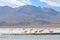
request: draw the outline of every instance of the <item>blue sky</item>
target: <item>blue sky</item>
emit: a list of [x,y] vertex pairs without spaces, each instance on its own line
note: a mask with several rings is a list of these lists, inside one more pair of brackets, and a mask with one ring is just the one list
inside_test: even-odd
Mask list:
[[50,8],[54,9],[58,11],[60,11],[60,0],[0,0],[0,6],[9,6],[14,8],[25,5],[33,5],[38,7],[39,6],[47,7]]
[[[29,0],[33,3],[31,4],[37,6],[42,6],[47,8],[51,8],[55,10],[60,11],[60,6],[56,5],[55,6],[52,2],[53,5],[49,5],[49,3],[47,4],[46,2],[42,2],[39,0],[33,0],[35,1],[31,0]],[[56,4],[58,4],[57,2]],[[51,0],[51,1],[52,1],[53,0]],[[47,2],[48,2],[48,1],[47,0]]]

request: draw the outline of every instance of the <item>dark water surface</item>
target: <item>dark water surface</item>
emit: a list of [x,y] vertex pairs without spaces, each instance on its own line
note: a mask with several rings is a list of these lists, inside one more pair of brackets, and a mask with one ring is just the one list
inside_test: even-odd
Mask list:
[[0,35],[0,40],[60,40],[60,35]]

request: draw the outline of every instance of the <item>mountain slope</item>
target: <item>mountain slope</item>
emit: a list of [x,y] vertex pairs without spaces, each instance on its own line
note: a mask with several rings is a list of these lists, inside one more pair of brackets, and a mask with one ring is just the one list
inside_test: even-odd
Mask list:
[[38,7],[37,7],[30,5],[24,5],[26,6],[22,6],[17,8],[12,8],[7,6],[1,7],[0,8],[0,24],[1,26],[5,26],[9,25],[7,26],[18,25],[36,25],[34,24],[40,25],[51,24],[52,22],[50,20],[51,18],[56,16],[59,15],[60,12],[58,12],[52,9],[43,7],[44,8]]

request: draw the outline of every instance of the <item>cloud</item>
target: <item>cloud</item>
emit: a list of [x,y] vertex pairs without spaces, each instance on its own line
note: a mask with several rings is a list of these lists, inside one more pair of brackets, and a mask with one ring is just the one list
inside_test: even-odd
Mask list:
[[9,6],[14,8],[17,7],[25,5],[29,5],[28,4],[30,5],[32,3],[28,0],[0,0],[0,6]]
[[40,2],[44,2],[48,4],[48,5],[60,7],[60,0],[40,0]]

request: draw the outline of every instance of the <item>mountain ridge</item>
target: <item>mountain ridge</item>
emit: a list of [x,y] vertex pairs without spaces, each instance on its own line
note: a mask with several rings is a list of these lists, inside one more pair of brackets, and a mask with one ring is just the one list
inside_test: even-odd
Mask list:
[[33,25],[31,24],[43,25],[48,24],[46,25],[53,23],[49,20],[51,20],[51,18],[56,16],[60,14],[60,12],[54,10],[49,8],[45,8],[44,6],[44,8],[38,7],[31,5],[24,5],[26,6],[22,6],[17,8],[12,8],[7,6],[1,7],[0,8],[0,22],[1,26],[10,25],[10,26],[17,25]]

